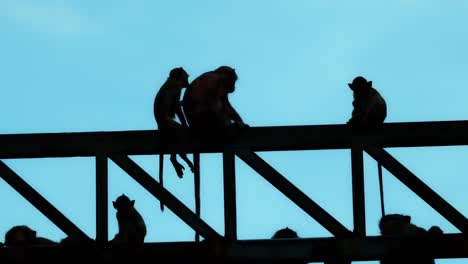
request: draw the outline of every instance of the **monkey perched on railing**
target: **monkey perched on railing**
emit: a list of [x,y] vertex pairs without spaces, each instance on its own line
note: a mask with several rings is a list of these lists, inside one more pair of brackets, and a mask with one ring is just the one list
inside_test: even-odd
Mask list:
[[130,199],[122,193],[113,203],[113,207],[117,210],[116,215],[119,231],[112,240],[112,242],[116,242],[136,244],[142,244],[146,235],[146,226],[144,220],[134,207],[135,201]]
[[348,85],[353,92],[353,107],[352,116],[348,123],[350,126],[357,127],[375,127],[383,124],[387,114],[387,109],[386,102],[376,89],[372,87],[372,81],[367,81],[363,76],[358,76]]
[[[183,128],[187,128],[188,126],[180,104],[180,98],[182,89],[188,87],[188,73],[181,67],[171,70],[168,78],[157,93],[154,103],[154,114],[158,127],[162,134],[171,137],[177,136],[179,130]],[[177,174],[181,179],[183,176],[184,166],[178,162],[176,153],[171,153],[170,159]],[[185,153],[179,153],[180,157],[185,161],[193,173],[193,164],[188,158]],[[176,114],[179,119],[180,123],[176,122],[175,120]],[[177,137],[174,143],[178,141]]]
[[46,238],[41,237],[37,237],[37,232],[25,225],[18,225],[20,226],[15,226],[10,229],[5,235],[5,246],[10,247],[23,247],[27,246],[48,245],[54,245],[59,244],[53,241]]
[[[379,223],[379,226],[382,236],[420,236],[429,237],[441,235],[444,233],[438,226],[433,226],[426,231],[426,230],[411,223],[411,217],[406,215],[396,214],[389,214],[382,217]],[[381,264],[403,264],[408,263],[429,264],[433,264],[435,263],[433,258],[425,256],[414,258],[416,257],[397,256],[395,257],[387,257],[381,260]]]
[[196,134],[200,138],[210,141],[215,141],[223,136],[223,130],[229,127],[233,127],[242,128],[247,126],[230,102],[228,98],[228,94],[235,92],[235,84],[238,78],[234,69],[228,66],[222,66],[214,70],[203,74],[191,82],[184,95],[183,102],[183,109],[190,127]]

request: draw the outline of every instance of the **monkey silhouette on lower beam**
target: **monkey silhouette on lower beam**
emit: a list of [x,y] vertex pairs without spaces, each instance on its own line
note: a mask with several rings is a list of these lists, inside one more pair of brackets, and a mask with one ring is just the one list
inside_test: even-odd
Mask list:
[[144,239],[147,231],[145,223],[142,217],[134,207],[135,201],[129,199],[126,195],[122,194],[113,203],[113,207],[117,210],[116,215],[119,230],[111,242],[125,243],[134,244],[140,244],[144,243]]
[[275,232],[275,233],[272,237],[272,239],[278,239],[295,238],[299,238],[299,237],[295,231],[287,227],[282,229],[281,229]]
[[[382,236],[427,236],[425,237],[435,236],[443,234],[443,231],[437,226],[433,226],[426,231],[426,230],[411,223],[411,217],[406,215],[396,214],[389,214],[382,217],[379,223],[379,228]],[[408,264],[412,263],[425,264],[435,264],[434,259],[430,257],[409,258],[405,256],[398,256],[394,257],[388,257],[381,260],[381,264]]]
[[[290,239],[299,238],[297,232],[287,227],[274,232],[276,233],[272,236],[272,239]],[[328,259],[330,260],[325,260],[324,264],[349,264],[352,262],[351,261],[335,259]],[[300,261],[292,261],[285,263],[288,264],[303,264],[308,262]]]
[[37,237],[37,232],[25,225],[18,225],[20,226],[15,226],[8,230],[5,236],[5,246],[10,247],[24,247],[28,246],[49,245],[57,245],[58,243],[46,238],[41,237]]

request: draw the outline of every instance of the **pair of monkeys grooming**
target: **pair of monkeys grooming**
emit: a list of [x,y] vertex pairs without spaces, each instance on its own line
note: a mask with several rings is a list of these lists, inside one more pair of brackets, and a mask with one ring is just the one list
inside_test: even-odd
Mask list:
[[[175,137],[177,142],[179,140],[177,135],[179,130],[190,126],[197,135],[203,138],[212,139],[210,133],[217,133],[222,129],[232,126],[242,127],[246,126],[239,115],[229,102],[228,94],[234,92],[237,79],[237,75],[234,69],[228,66],[221,66],[215,70],[204,73],[189,84],[187,72],[181,67],[172,69],[169,74],[168,78],[157,93],[154,103],[154,115],[160,132],[171,137]],[[176,153],[171,153],[170,159],[178,176],[182,179],[184,167],[177,160]],[[179,154],[193,172],[193,164],[187,157],[185,153]],[[181,93],[183,88],[187,88],[182,103],[180,101]],[[175,120],[176,115],[180,123]]]

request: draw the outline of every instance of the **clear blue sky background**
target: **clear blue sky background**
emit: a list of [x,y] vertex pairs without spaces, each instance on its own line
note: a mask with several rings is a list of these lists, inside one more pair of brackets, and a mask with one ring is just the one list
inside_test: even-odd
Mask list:
[[[246,122],[252,126],[343,124],[350,118],[352,95],[347,85],[357,74],[367,77],[388,101],[388,122],[468,120],[467,96],[468,66],[468,2],[462,0],[328,1],[293,0],[179,1],[52,1],[0,0],[0,44],[1,134],[20,133],[136,130],[156,129],[152,109],[154,96],[172,68],[182,66],[190,73],[190,81],[205,72],[226,64],[234,67],[239,75],[236,92],[229,97]],[[347,227],[352,230],[350,150],[260,153],[259,154]],[[6,160],[9,165],[90,236],[95,237],[94,192],[94,159],[90,158]],[[270,238],[276,230],[287,226],[294,229],[303,237],[322,237],[331,235],[238,159],[237,162],[238,234],[241,239]],[[388,149],[393,155],[466,216],[468,212],[466,200],[468,147],[445,147],[438,148]],[[133,198],[148,227],[147,241],[193,241],[193,232],[169,211],[159,212],[159,203],[110,161],[109,201],[123,193]],[[0,181],[1,220],[0,236],[14,225],[25,224],[38,231],[39,235],[60,241],[65,235],[5,183]],[[438,224],[447,234],[459,231],[389,174],[384,172],[387,213],[411,214],[414,223],[425,228]],[[223,235],[222,169],[221,155],[202,155],[202,218]],[[378,235],[377,223],[380,216],[376,162],[366,155],[365,160],[367,226],[369,235]],[[193,176],[189,171],[183,180],[178,179],[167,159],[165,175],[168,189],[193,209]],[[156,178],[158,169],[156,156],[131,157]],[[109,239],[117,232],[115,212],[109,202]],[[464,260],[438,260],[437,263],[468,263]]]

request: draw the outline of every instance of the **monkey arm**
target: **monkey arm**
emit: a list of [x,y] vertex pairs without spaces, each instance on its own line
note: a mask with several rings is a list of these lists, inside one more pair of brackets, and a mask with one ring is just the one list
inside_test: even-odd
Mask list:
[[365,117],[365,113],[363,112],[362,107],[358,100],[355,99],[352,104],[353,105],[353,109],[351,117],[348,122],[348,124],[360,124]]
[[187,128],[188,126],[188,124],[184,114],[182,110],[182,108],[181,103],[178,103],[176,107],[176,114],[183,127]]
[[230,103],[227,96],[226,95],[223,99],[225,108],[228,116],[231,119],[237,124],[242,126],[246,125],[240,116],[234,108]]

